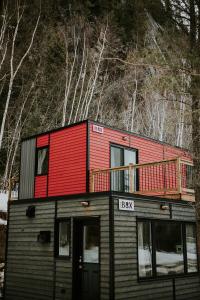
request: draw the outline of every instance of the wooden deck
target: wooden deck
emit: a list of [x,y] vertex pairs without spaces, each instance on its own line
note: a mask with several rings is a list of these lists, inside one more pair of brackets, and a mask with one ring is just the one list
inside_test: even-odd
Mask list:
[[124,166],[119,167],[95,170],[92,170],[90,174],[90,192],[111,191],[115,191],[152,196],[157,196],[172,199],[191,201],[195,201],[193,185],[193,163],[190,161],[184,160],[179,157],[177,158],[148,163]]

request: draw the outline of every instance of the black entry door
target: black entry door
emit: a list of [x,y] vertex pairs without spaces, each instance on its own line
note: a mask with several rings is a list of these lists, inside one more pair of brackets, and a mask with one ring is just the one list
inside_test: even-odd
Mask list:
[[85,219],[74,219],[73,238],[73,300],[99,300],[99,248],[100,236],[99,219],[93,217]]

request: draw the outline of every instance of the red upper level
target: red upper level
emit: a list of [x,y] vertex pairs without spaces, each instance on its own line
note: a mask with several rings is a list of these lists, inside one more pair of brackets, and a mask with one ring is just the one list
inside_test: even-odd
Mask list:
[[20,183],[20,199],[31,198],[39,198],[84,193],[90,191],[89,175],[91,170],[122,166],[130,163],[139,164],[158,161],[180,157],[192,160],[189,153],[182,149],[144,137],[138,135],[97,123],[93,121],[85,121],[41,134],[37,136],[26,139],[22,142]]

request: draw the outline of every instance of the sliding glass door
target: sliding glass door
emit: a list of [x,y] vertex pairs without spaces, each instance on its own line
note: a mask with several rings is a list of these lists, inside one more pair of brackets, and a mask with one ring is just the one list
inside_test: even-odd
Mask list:
[[[130,164],[136,164],[136,150],[132,149],[122,148],[124,147],[111,146],[111,168],[123,166],[127,166]],[[112,172],[111,173],[111,190],[115,191],[128,192],[130,191],[130,186],[129,171],[127,170],[117,170]],[[135,171],[133,174],[133,181],[135,189],[136,189],[136,180]]]

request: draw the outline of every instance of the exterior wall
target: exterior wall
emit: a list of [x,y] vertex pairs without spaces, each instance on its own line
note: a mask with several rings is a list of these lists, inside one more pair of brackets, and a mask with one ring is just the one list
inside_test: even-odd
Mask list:
[[[29,205],[33,205],[33,202],[21,203],[14,204],[10,206],[9,228],[8,241],[5,298],[5,300],[60,300],[71,300],[72,294],[72,256],[68,259],[54,258],[54,230],[55,218],[63,217],[67,217],[71,218],[71,224],[73,217],[94,216],[100,216],[100,233],[101,237],[100,260],[100,276],[101,300],[109,300],[109,240],[109,196],[95,196],[90,199],[90,205],[87,209],[81,206],[80,201],[84,201],[84,197],[80,198],[55,201],[43,201],[34,202],[36,209],[35,219],[26,217],[26,210]],[[47,230],[51,231],[51,243],[47,244],[42,244],[37,241],[37,236],[41,230]],[[71,226],[72,234],[74,228]]]
[[8,239],[7,259],[6,274],[6,299],[18,300],[27,299],[33,300],[37,299],[40,300],[52,299],[54,275],[54,237],[51,233],[51,244],[41,244],[37,242],[37,236],[41,230],[50,230],[53,234],[55,210],[55,202],[45,202],[43,203],[35,203],[36,209],[36,217],[31,219],[26,217],[26,210],[29,204],[12,205],[10,206]]
[[[154,202],[148,199],[145,202],[144,198],[138,199],[133,197],[130,199],[135,200],[135,211],[131,212],[123,211],[119,211],[118,206],[118,198],[114,197],[114,255],[115,299],[126,300],[130,299],[133,300],[144,300],[149,299],[156,300],[188,300],[199,299],[200,295],[200,279],[198,275],[189,276],[175,279],[175,287],[173,290],[173,279],[158,279],[140,282],[138,281],[137,256],[137,242],[136,217],[164,219],[170,220],[170,211],[168,210],[164,211],[160,210],[160,203],[157,201]],[[171,209],[171,215],[173,220],[191,221],[195,221],[194,209],[188,204],[172,204]]]
[[86,161],[87,143],[86,139],[87,135],[87,124],[83,122],[82,124],[64,129],[50,134],[50,148],[49,165],[48,188],[48,196],[53,196],[75,194],[82,193],[86,192]]
[[[50,196],[60,196],[73,194],[84,193],[88,190],[89,186],[87,181],[88,175],[87,164],[89,171],[93,169],[110,168],[110,144],[112,143],[127,147],[133,148],[138,150],[138,163],[153,162],[165,159],[175,158],[179,156],[189,158],[188,152],[180,149],[123,131],[103,126],[104,130],[103,134],[93,131],[93,125],[98,124],[89,120],[89,137],[87,134],[87,121],[50,132],[39,135],[35,138],[29,139],[22,142],[22,153],[20,177],[20,199],[37,198],[42,198]],[[49,170],[47,175],[43,175],[35,176],[35,148],[39,148],[49,146]],[[87,144],[88,137],[89,147]],[[89,151],[87,153],[87,146]]]
[[[86,169],[87,157],[87,123],[85,122],[74,126],[68,127],[48,133],[40,135],[35,138],[26,140],[22,142],[20,181],[20,192],[19,199],[42,198],[50,196],[54,196],[74,194],[82,193],[86,192],[86,181],[87,173]],[[47,175],[43,175],[35,176],[35,154],[36,148],[39,148],[49,146],[49,169]]]
[[[48,175],[38,175],[40,176],[35,176],[34,191],[34,196],[35,198],[39,198],[46,197],[48,192]],[[45,135],[38,136],[36,139],[36,148],[40,148],[44,147],[49,146],[49,139],[50,135],[48,134],[43,134]]]
[[[145,197],[128,197],[135,201],[135,211],[131,212],[121,211],[118,210],[118,198],[117,194],[110,199],[108,194],[94,195],[89,198],[85,197],[76,197],[65,199],[34,202],[36,209],[36,216],[32,219],[26,217],[26,210],[29,205],[33,205],[33,202],[15,202],[10,207],[9,227],[7,257],[5,300],[51,300],[72,300],[72,266],[73,252],[71,247],[70,251],[71,255],[69,259],[54,258],[54,228],[56,218],[71,218],[71,225],[73,225],[73,218],[80,217],[89,217],[96,216],[100,217],[100,287],[101,291],[100,300],[106,300],[114,299],[116,300],[151,300],[192,300],[199,299],[200,293],[200,279],[198,275],[184,276],[174,279],[157,279],[138,282],[137,259],[137,244],[136,217],[171,220],[193,221],[195,220],[193,208],[189,205],[185,204],[171,204],[171,210],[160,210],[160,202],[157,200],[145,199]],[[51,243],[47,244],[40,244],[37,240],[37,236],[41,230],[47,230],[51,231]],[[79,201],[90,200],[90,206],[86,208],[82,207]],[[71,226],[71,242],[73,239],[73,226]],[[113,211],[110,210],[112,206],[110,201],[113,201]],[[111,224],[113,224],[113,234],[111,231]],[[114,292],[113,299],[110,293]],[[112,248],[114,252],[112,256]]]
[[34,196],[34,185],[35,165],[35,142],[36,144],[35,138],[31,139],[30,139],[23,142],[21,148],[21,156],[20,177],[20,183],[19,198],[22,199],[26,199],[33,198]]
[[[87,209],[82,207],[79,200],[67,201],[58,201],[57,216],[58,218],[65,217],[71,217],[96,216],[100,216],[100,276],[100,280],[101,300],[109,300],[109,242],[109,197],[101,197],[90,201],[90,207]],[[72,260],[65,261],[57,259],[56,264],[56,299],[61,300],[71,300],[72,274]],[[66,294],[62,294],[61,291],[63,288],[66,290]],[[82,197],[81,201],[85,201]]]
[[[161,160],[175,158],[179,156],[189,158],[188,152],[181,149],[157,142],[153,140],[118,130],[115,130],[102,125],[104,132],[100,133],[93,131],[93,125],[97,123],[90,122],[90,170],[93,169],[110,168],[110,144],[116,144],[127,147],[133,148],[138,150],[138,163],[155,162]],[[126,136],[126,140],[122,139]]]

